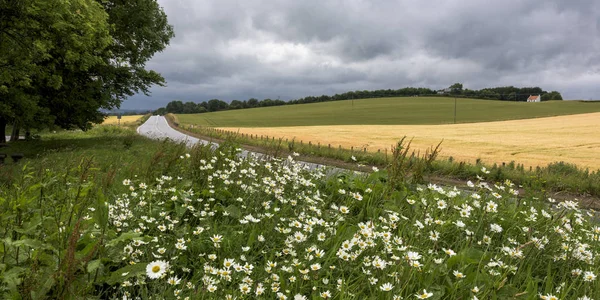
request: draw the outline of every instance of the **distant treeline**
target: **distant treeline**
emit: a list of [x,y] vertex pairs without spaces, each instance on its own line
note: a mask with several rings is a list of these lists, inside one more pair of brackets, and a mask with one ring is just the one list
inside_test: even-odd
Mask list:
[[563,100],[561,95],[558,91],[547,92],[538,87],[527,87],[519,88],[512,86],[504,87],[486,88],[478,90],[463,89],[462,84],[456,83],[448,88],[441,90],[434,90],[427,88],[418,88],[408,87],[396,90],[389,89],[385,90],[361,91],[350,91],[342,94],[314,96],[310,96],[288,101],[268,99],[259,100],[255,98],[251,98],[243,101],[237,100],[233,100],[229,103],[218,99],[213,99],[199,103],[176,100],[169,102],[166,107],[162,107],[156,110],[155,114],[177,113],[182,114],[202,113],[226,110],[242,109],[260,107],[276,106],[333,101],[370,98],[427,96],[442,97],[450,96],[454,97],[513,101],[526,101],[530,95],[542,95],[542,101],[553,100]]

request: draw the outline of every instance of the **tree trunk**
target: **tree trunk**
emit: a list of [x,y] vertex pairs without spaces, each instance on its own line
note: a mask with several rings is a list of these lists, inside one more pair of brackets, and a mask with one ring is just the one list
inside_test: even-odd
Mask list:
[[15,122],[13,125],[13,128],[10,141],[17,141],[19,138],[19,133],[20,129],[18,125],[19,124]]
[[1,134],[0,139],[0,143],[6,143],[6,137],[5,133],[7,124],[6,120],[2,117],[0,117],[0,130]]

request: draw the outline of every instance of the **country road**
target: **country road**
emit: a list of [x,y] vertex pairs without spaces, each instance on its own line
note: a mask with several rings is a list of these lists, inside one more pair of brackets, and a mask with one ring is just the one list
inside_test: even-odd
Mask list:
[[[219,145],[216,143],[203,140],[184,134],[170,127],[164,116],[152,116],[143,124],[137,128],[137,132],[141,135],[154,139],[165,139],[167,138],[177,142],[181,142],[185,143],[190,147],[198,143],[205,144],[203,145],[212,144],[214,148]],[[326,172],[330,174],[348,170],[346,170],[334,167],[330,167],[318,164],[307,162],[297,161],[310,169],[326,168],[330,171]],[[246,150],[242,150],[240,156],[244,157],[253,156],[260,158],[264,157],[265,155],[261,153],[250,152]]]

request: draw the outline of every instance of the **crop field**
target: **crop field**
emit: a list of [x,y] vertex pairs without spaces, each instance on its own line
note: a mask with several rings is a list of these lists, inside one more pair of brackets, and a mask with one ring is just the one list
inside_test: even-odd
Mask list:
[[[144,115],[130,115],[128,116],[122,116],[120,123],[122,125],[128,124],[132,124],[134,123]],[[114,125],[119,124],[119,119],[118,121],[117,116],[110,116],[101,124],[106,125]]]
[[551,162],[562,161],[573,163],[584,168],[600,169],[600,137],[597,133],[597,128],[600,128],[600,113],[586,114],[519,120],[479,123],[440,125],[355,125],[272,127],[249,128],[227,127],[222,129],[238,132],[280,137],[325,145],[330,144],[335,147],[341,146],[346,148],[365,149],[372,151],[388,149],[402,137],[414,138],[411,147],[422,151],[443,141],[440,156],[445,157],[451,156],[458,160],[472,162],[479,158],[485,163],[498,163],[514,161],[529,166],[544,166]]
[[[181,123],[218,127],[271,127],[294,126],[339,125],[425,125],[448,124],[454,123],[454,98],[432,97],[407,97],[402,98],[379,98],[341,101],[285,106],[248,109],[189,115],[181,114],[177,115]],[[555,116],[596,112],[600,112],[600,102],[555,101],[532,103],[468,99],[456,99],[456,123],[467,123],[509,120]]]
[[329,177],[321,170],[306,170],[291,157],[268,162],[240,158],[233,146],[187,148],[182,144],[144,139],[128,127],[98,126],[91,130],[42,135],[38,140],[11,144],[8,150],[25,153],[25,161],[0,165],[0,227],[2,259],[0,278],[0,299],[154,299],[157,294],[162,299],[588,299],[600,298],[600,255],[598,247],[600,228],[592,216],[573,201],[556,202],[522,195],[511,181],[496,182],[487,178],[490,172],[482,168],[479,179],[460,189],[432,184],[404,182],[394,171],[382,170],[367,174],[350,173]]

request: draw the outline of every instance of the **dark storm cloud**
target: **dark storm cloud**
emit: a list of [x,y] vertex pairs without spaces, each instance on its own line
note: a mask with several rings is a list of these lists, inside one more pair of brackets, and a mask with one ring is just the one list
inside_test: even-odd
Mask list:
[[514,0],[495,1],[473,0],[454,0],[409,1],[375,0],[235,1],[159,0],[175,28],[176,36],[165,51],[156,55],[147,66],[163,74],[168,82],[168,87],[154,88],[152,97],[134,96],[123,104],[125,108],[157,108],[174,99],[200,101],[216,98],[226,100],[255,98],[290,99],[311,95],[331,94],[353,90],[423,86],[434,88],[443,88],[460,81],[468,88],[508,85],[523,86],[539,86],[547,90],[559,90],[568,99],[599,99],[600,65],[600,0],[532,0],[528,1]]

